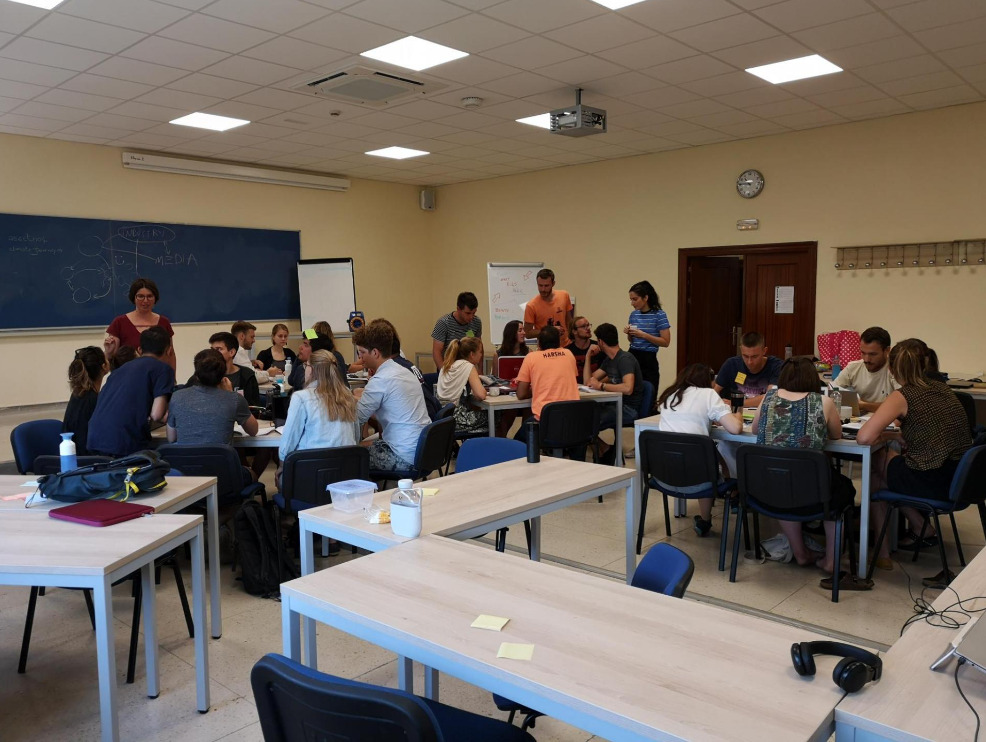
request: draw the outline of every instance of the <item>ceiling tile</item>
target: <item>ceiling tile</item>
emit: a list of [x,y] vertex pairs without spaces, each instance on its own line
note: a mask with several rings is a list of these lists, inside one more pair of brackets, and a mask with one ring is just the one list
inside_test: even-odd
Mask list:
[[742,69],[799,57],[811,54],[810,50],[787,36],[775,36],[775,37],[715,52],[714,56],[735,66]]
[[523,72],[517,74],[484,83],[484,87],[500,94],[517,97],[523,97],[558,88],[558,82],[533,73]]
[[260,88],[235,98],[236,101],[261,106],[265,106],[272,109],[284,111],[293,111],[308,105],[312,102],[312,96],[270,88]]
[[164,65],[192,71],[197,71],[209,65],[214,64],[229,56],[226,52],[164,38],[157,36],[152,36],[139,43],[123,52],[122,56],[156,64]]
[[545,112],[545,107],[532,100],[512,100],[506,102],[482,107],[480,111],[486,115],[511,121]]
[[722,131],[740,137],[750,137],[763,136],[791,131],[788,128],[776,123],[760,119],[749,122],[736,124],[724,124],[717,128]]
[[139,132],[122,138],[111,143],[113,146],[128,147],[151,147],[164,149],[170,147],[181,144],[184,140],[174,137],[158,134],[153,134],[145,132]]
[[171,67],[118,57],[113,57],[90,69],[91,73],[102,76],[118,78],[130,82],[138,82],[158,86],[170,83],[186,75],[187,71],[176,69]]
[[55,86],[74,76],[74,72],[67,70],[34,63],[23,62],[10,59],[0,64],[0,78],[17,82],[23,82],[46,86]]
[[941,52],[936,55],[947,64],[953,67],[963,67],[986,63],[986,43],[971,45]]
[[487,51],[483,56],[508,64],[527,69],[532,69],[552,64],[579,56],[579,52],[571,48],[541,37],[530,37]]
[[880,84],[880,88],[890,95],[895,97],[902,98],[908,94],[921,93],[957,87],[962,85],[963,81],[953,71],[945,71],[894,80]]
[[864,86],[867,82],[852,73],[845,72],[821,76],[790,82],[783,85],[786,90],[797,96],[812,96],[840,90],[845,90]]
[[723,75],[683,83],[679,85],[685,89],[703,96],[720,96],[757,88],[773,88],[776,87],[746,72],[733,72]]
[[120,99],[60,89],[52,89],[37,97],[38,101],[88,110],[94,112],[103,111],[120,104]]
[[269,85],[288,78],[298,74],[300,70],[238,55],[228,58],[203,70],[207,74],[259,85]]
[[777,35],[777,30],[752,16],[743,14],[714,21],[669,33],[672,37],[699,50],[707,52],[765,39]]
[[8,98],[0,96],[0,111],[8,112],[25,102],[22,99]]
[[419,37],[473,54],[516,41],[529,36],[528,32],[479,14],[469,14],[422,32]]
[[458,109],[451,106],[442,104],[434,101],[421,99],[393,107],[389,109],[392,113],[404,116],[408,116],[416,119],[429,120],[433,120],[458,113]]
[[161,36],[232,53],[239,52],[273,38],[273,33],[201,14],[193,14],[159,32]]
[[730,141],[736,138],[730,134],[709,129],[700,131],[688,132],[670,137],[673,139],[690,144],[695,146]]
[[786,0],[786,1],[759,9],[753,12],[768,23],[786,32],[791,32],[863,15],[872,11],[872,7],[864,0],[826,0],[822,3],[815,0]]
[[845,106],[885,99],[888,97],[874,86],[862,86],[843,90],[831,91],[808,96],[807,99],[825,108],[835,109],[841,106]]
[[727,112],[731,110],[726,106],[716,101],[709,99],[701,99],[694,101],[681,103],[665,107],[659,109],[660,112],[675,118],[693,118],[705,115]]
[[64,83],[60,87],[72,91],[104,96],[126,100],[141,95],[154,88],[146,84],[110,78],[104,76],[89,74],[81,74],[76,76]]
[[0,8],[0,30],[15,34],[22,33],[47,15],[47,11],[37,8],[17,3],[4,2]]
[[677,84],[691,81],[736,72],[735,68],[721,61],[707,55],[699,55],[648,68],[643,72],[658,79],[671,84]]
[[0,57],[19,60],[25,62],[33,62],[76,71],[84,71],[106,59],[106,54],[22,36],[9,43],[0,50]]
[[149,0],[71,0],[58,8],[57,12],[148,33],[154,33],[188,15],[188,9],[172,7],[175,3],[167,5]]
[[[277,109],[235,101],[223,101],[207,108],[205,112],[220,115],[256,122],[279,113]],[[250,134],[257,135],[256,131],[249,131]],[[286,128],[285,132],[290,131]]]
[[185,77],[168,84],[169,88],[221,98],[233,98],[255,89],[258,86],[200,73],[196,73]]
[[801,113],[775,117],[773,120],[777,123],[795,129],[804,129],[841,123],[845,123],[846,119],[832,112],[819,109],[818,111]]
[[324,119],[309,116],[305,116],[294,111],[284,111],[262,119],[263,123],[285,127],[297,130],[305,130],[314,129],[318,127],[324,126]]
[[893,115],[908,112],[912,109],[900,102],[891,98],[883,98],[876,100],[841,106],[833,106],[831,110],[852,120],[858,120]]
[[478,85],[488,81],[510,76],[518,72],[518,68],[476,55],[471,55],[436,67],[428,72],[434,77],[469,85]]
[[134,133],[124,129],[119,129],[87,123],[81,123],[69,126],[61,130],[60,134],[103,139],[104,140],[116,140]]
[[772,86],[756,88],[744,91],[715,96],[717,100],[727,105],[748,110],[750,106],[769,104],[793,99],[794,95],[781,88]]
[[634,129],[641,129],[645,127],[653,127],[671,121],[671,117],[655,111],[645,110],[621,116],[619,122],[622,126]]
[[585,52],[592,53],[638,41],[655,35],[653,30],[626,19],[616,12],[598,16],[545,33],[544,35],[554,40]]
[[775,119],[780,116],[798,114],[819,111],[820,107],[808,101],[796,98],[792,98],[787,100],[760,105],[743,106],[744,110],[756,116],[764,118]]
[[370,110],[366,107],[314,97],[308,98],[312,101],[307,105],[297,109],[293,112],[306,116],[311,116],[323,119],[326,124],[333,122],[346,122],[351,119],[365,114]]
[[311,23],[327,15],[331,11],[299,0],[251,0],[247,3],[240,0],[219,0],[204,8],[202,12],[208,15],[217,17],[280,34]]
[[950,24],[959,23],[986,16],[986,5],[978,0],[924,0],[885,11],[890,17],[908,31],[915,32]]
[[583,85],[602,78],[606,78],[625,71],[624,67],[588,54],[580,57],[537,69],[537,73],[549,78],[555,79],[571,85]]
[[290,36],[332,48],[358,54],[381,45],[397,40],[403,36],[401,32],[343,14],[335,14],[289,33]]
[[957,73],[967,81],[979,84],[986,81],[986,63],[958,68]]
[[933,56],[925,54],[921,56],[916,56],[861,68],[854,71],[856,75],[872,83],[883,83],[894,80],[918,75],[944,71],[946,66]]
[[962,85],[952,88],[940,89],[900,96],[900,101],[913,108],[921,110],[972,102],[982,100],[982,96],[973,89],[966,85]]
[[695,50],[679,42],[665,36],[656,36],[615,48],[600,52],[599,56],[622,65],[631,69],[643,69],[667,62],[695,55]]
[[700,99],[698,95],[674,86],[669,86],[659,89],[626,97],[629,101],[644,108],[659,109]]
[[213,142],[202,140],[193,140],[170,148],[166,148],[165,151],[176,154],[186,154],[204,156],[211,156],[222,155],[233,150],[235,148],[219,142]]
[[541,33],[608,12],[604,7],[588,0],[538,0],[534,2],[527,0],[509,0],[483,10],[484,14],[516,26],[527,29],[535,33]]
[[48,135],[47,138],[63,141],[67,141],[92,144],[106,144],[109,140],[102,137],[86,137],[77,135],[67,134],[63,130]]
[[798,40],[817,52],[824,52],[893,37],[899,35],[900,29],[883,15],[878,13],[871,13],[850,19],[803,30],[792,34]]
[[404,116],[397,115],[383,111],[375,111],[352,120],[351,123],[361,126],[368,126],[379,129],[393,130],[411,125],[418,122],[417,120]]
[[910,37],[902,36],[897,36],[883,40],[830,51],[825,54],[826,58],[844,69],[855,69],[902,58],[921,55],[927,52]]
[[980,42],[986,34],[986,19],[978,18],[962,23],[944,26],[929,30],[915,32],[914,37],[932,51],[937,51],[965,46]]
[[182,109],[190,112],[201,111],[220,102],[218,98],[161,87],[137,98],[137,102],[177,109]]
[[93,115],[92,111],[34,101],[18,101],[22,104],[17,108],[16,113],[20,115],[32,116],[68,122],[77,122],[87,119]]
[[127,101],[112,109],[107,113],[162,123],[166,123],[189,112],[187,109],[161,106],[135,101]]
[[52,132],[57,131],[67,126],[67,122],[63,121],[32,116],[7,113],[0,116],[0,125],[15,127],[41,132]]
[[0,79],[0,95],[21,99],[31,99],[45,92],[47,88],[43,86],[10,80]]
[[50,15],[29,30],[26,35],[35,38],[108,53],[117,53],[144,38],[144,33],[123,29],[87,20],[56,13]]
[[592,90],[608,96],[618,97],[654,89],[665,85],[653,77],[636,72],[627,72],[621,74],[593,81]]
[[719,129],[723,126],[758,121],[758,118],[746,112],[733,109],[729,109],[721,112],[689,117],[689,120],[697,124],[715,129]]
[[659,31],[668,32],[734,15],[740,12],[738,8],[725,0],[662,0],[658,2],[646,2],[627,7],[620,12],[621,15]]
[[288,37],[282,36],[243,52],[244,56],[285,65],[302,70],[321,70],[329,67],[350,55],[346,52]]
[[346,14],[413,34],[418,31],[450,21],[467,13],[465,9],[441,0],[402,0],[398,4],[385,0],[364,0],[344,9]]

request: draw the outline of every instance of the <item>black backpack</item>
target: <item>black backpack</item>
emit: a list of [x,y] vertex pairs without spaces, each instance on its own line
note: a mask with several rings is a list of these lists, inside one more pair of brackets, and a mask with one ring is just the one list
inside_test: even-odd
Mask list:
[[241,566],[242,582],[247,593],[264,597],[278,597],[280,583],[300,576],[294,561],[287,557],[283,543],[278,537],[273,521],[271,506],[263,506],[254,500],[248,500],[241,505],[234,517],[234,530],[238,562]]

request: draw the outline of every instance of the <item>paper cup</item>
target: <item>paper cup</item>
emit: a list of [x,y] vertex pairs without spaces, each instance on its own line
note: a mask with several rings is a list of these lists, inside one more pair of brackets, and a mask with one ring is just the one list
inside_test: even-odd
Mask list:
[[843,421],[846,421],[850,419],[852,415],[852,406],[842,406],[840,409],[840,416]]

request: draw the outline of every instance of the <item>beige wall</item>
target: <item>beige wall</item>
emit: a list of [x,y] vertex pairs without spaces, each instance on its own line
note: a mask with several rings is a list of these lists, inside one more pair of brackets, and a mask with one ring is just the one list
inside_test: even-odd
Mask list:
[[[412,336],[428,336],[433,320],[429,306],[405,301],[404,296],[427,282],[426,256],[435,215],[419,210],[416,187],[356,180],[347,194],[123,169],[119,149],[19,136],[0,135],[0,212],[276,229],[301,230],[302,258],[354,256],[357,301],[368,316],[399,316],[401,328]],[[75,349],[90,344],[101,345],[103,332],[44,335],[0,335],[0,353],[8,366],[9,382],[0,386],[0,408],[64,400],[68,397],[66,370]],[[215,325],[176,325],[175,345],[179,360],[178,379],[185,379],[191,372],[194,353],[206,346],[210,333],[229,329],[229,321]],[[258,323],[259,348],[267,347],[271,323]],[[239,290],[236,286],[225,286],[217,275],[214,290]],[[351,345],[345,340],[339,344],[345,356],[351,356]],[[167,297],[163,296],[160,308],[167,315]]]
[[[7,212],[301,230],[303,258],[355,256],[358,305],[370,317],[386,315],[400,327],[406,352],[430,350],[429,332],[436,316],[453,308],[457,292],[470,289],[480,297],[480,316],[487,317],[486,261],[543,261],[556,270],[559,286],[574,293],[580,310],[594,322],[625,323],[629,310],[625,292],[632,282],[646,277],[656,285],[674,326],[677,321],[677,249],[687,247],[813,240],[819,243],[816,332],[883,324],[895,338],[918,335],[938,349],[944,369],[986,371],[986,355],[978,319],[986,314],[985,267],[843,272],[834,270],[835,246],[966,239],[986,236],[986,216],[978,177],[986,156],[986,103],[885,119],[464,184],[441,187],[436,213],[419,211],[415,187],[355,180],[348,194],[123,170],[117,149],[0,134],[0,209]],[[0,386],[0,407],[65,400],[64,370],[74,349],[102,338],[96,335],[0,336],[0,350],[17,382]],[[179,379],[191,371],[191,356],[221,326],[178,326]],[[733,188],[736,175],[750,166],[762,170],[768,183],[762,195],[751,201],[740,199]],[[735,220],[754,217],[762,221],[759,232],[737,233]],[[661,354],[665,383],[675,367],[675,346]],[[264,337],[271,323],[262,323],[259,334]]]
[[[558,285],[577,296],[579,311],[596,324],[607,320],[622,328],[630,311],[626,291],[633,282],[646,278],[656,286],[673,325],[677,322],[677,250],[688,247],[807,241],[819,242],[816,333],[880,324],[895,338],[918,335],[938,350],[945,370],[986,371],[986,351],[978,319],[986,315],[985,267],[836,272],[834,246],[968,239],[986,236],[986,211],[980,179],[986,155],[986,103],[859,123],[445,187],[440,190],[437,253],[443,284],[456,290],[471,289],[480,297],[481,316],[487,315],[486,261],[543,261],[557,273]],[[765,174],[766,190],[750,202],[739,197],[734,186],[736,175],[752,166]],[[675,340],[670,351],[662,351],[662,383],[668,383],[676,365]],[[738,233],[734,223],[741,218],[759,218],[760,231]],[[448,304],[436,299],[432,308],[435,315]]]

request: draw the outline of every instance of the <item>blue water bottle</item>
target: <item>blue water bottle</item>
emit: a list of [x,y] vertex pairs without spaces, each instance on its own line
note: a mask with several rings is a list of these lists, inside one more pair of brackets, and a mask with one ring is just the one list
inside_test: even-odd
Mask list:
[[838,354],[836,354],[832,361],[832,373],[831,377],[834,385],[835,381],[840,374],[842,369],[840,361]]
[[59,446],[60,464],[60,470],[63,472],[73,470],[77,468],[76,446],[72,438],[74,434],[70,432],[60,433],[62,440]]

